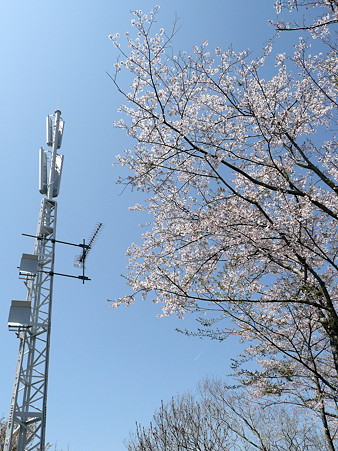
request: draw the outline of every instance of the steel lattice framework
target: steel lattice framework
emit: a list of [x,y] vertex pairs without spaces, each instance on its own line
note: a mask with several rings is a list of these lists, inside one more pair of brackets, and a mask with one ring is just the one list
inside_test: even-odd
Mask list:
[[[30,319],[28,324],[16,326],[20,342],[14,384],[4,447],[4,451],[11,451],[14,446],[17,451],[45,451],[45,435],[47,391],[52,305],[56,224],[57,202],[53,199],[58,193],[61,174],[62,156],[57,155],[57,150],[61,145],[63,122],[60,116],[60,111],[56,111],[53,117],[47,116],[47,144],[52,147],[48,158],[50,167],[49,174],[44,187],[43,174],[40,186],[40,192],[47,195],[41,201],[35,244],[33,253],[30,257],[37,263],[36,271],[19,271],[24,280],[28,291],[25,305],[30,304]],[[45,150],[43,155],[47,155]]]

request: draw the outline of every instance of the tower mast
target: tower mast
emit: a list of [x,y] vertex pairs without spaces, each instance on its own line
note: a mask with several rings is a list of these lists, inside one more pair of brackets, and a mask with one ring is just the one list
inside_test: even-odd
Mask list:
[[57,109],[54,114],[47,116],[47,143],[49,150],[40,149],[40,193],[44,195],[41,201],[35,242],[33,254],[23,254],[20,266],[20,275],[24,280],[27,290],[27,296],[26,301],[12,301],[9,319],[9,328],[16,331],[20,341],[15,375],[4,447],[3,451],[11,451],[12,447],[16,445],[16,451],[45,451],[46,408],[51,324],[54,264],[57,212],[57,203],[54,199],[59,192],[62,168],[63,156],[56,153],[61,146],[64,123],[61,117],[61,112]]

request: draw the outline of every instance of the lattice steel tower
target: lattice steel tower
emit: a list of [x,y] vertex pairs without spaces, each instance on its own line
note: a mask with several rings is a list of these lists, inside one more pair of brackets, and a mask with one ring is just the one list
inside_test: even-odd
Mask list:
[[11,451],[11,447],[16,445],[16,451],[45,450],[46,407],[51,323],[55,243],[57,215],[57,203],[54,199],[59,193],[63,156],[57,153],[61,146],[64,124],[61,116],[61,112],[57,110],[53,115],[47,116],[47,143],[49,150],[40,149],[40,193],[44,195],[41,202],[33,254],[22,254],[19,275],[23,278],[28,290],[26,301],[12,301],[9,318],[9,328],[16,331],[20,342],[5,442],[4,451]]

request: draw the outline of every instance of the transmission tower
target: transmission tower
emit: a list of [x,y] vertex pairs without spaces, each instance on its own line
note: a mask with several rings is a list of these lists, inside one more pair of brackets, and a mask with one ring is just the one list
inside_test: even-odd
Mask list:
[[12,301],[9,318],[9,329],[16,331],[20,341],[5,441],[4,451],[10,451],[15,446],[17,451],[30,451],[34,450],[45,451],[46,408],[50,341],[54,266],[55,240],[57,216],[57,203],[54,199],[59,194],[63,157],[57,153],[61,145],[64,126],[64,122],[61,117],[61,113],[58,109],[53,115],[47,116],[47,143],[49,150],[40,149],[40,193],[44,195],[41,201],[33,254],[22,254],[19,274],[27,287],[27,296],[26,301]]

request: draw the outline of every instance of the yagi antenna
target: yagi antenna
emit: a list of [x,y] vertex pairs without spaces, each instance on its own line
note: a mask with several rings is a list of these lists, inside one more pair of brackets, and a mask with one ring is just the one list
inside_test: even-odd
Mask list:
[[82,249],[82,253],[79,255],[75,257],[74,267],[81,268],[83,269],[83,274],[82,279],[84,284],[85,276],[85,262],[89,252],[93,245],[99,233],[103,226],[103,223],[98,223],[94,231],[90,237],[87,245],[85,240],[83,240],[83,244],[81,245]]
[[[58,273],[53,271],[49,271],[39,270],[50,275],[58,275],[68,277],[81,279],[83,282],[92,280],[85,276],[85,262],[88,255],[89,251],[92,247],[103,225],[102,223],[98,223],[87,244],[84,238],[83,243],[79,244],[58,240],[54,238],[47,238],[43,235],[34,235],[23,233],[22,235],[36,238],[38,241],[42,241],[46,242],[49,241],[53,243],[59,243],[67,245],[74,246],[82,248],[82,253],[74,259],[74,266],[78,268],[82,268],[82,275],[80,276],[71,275],[62,273]],[[27,279],[27,271],[21,267],[22,265],[19,266],[20,272],[19,271],[20,276],[24,276],[23,279]],[[26,260],[29,262],[32,260],[27,260],[28,258],[33,259],[29,254],[22,254],[27,257],[24,261],[24,266],[25,268]],[[37,268],[35,272],[36,273],[38,272]],[[29,273],[32,271],[28,271]]]

